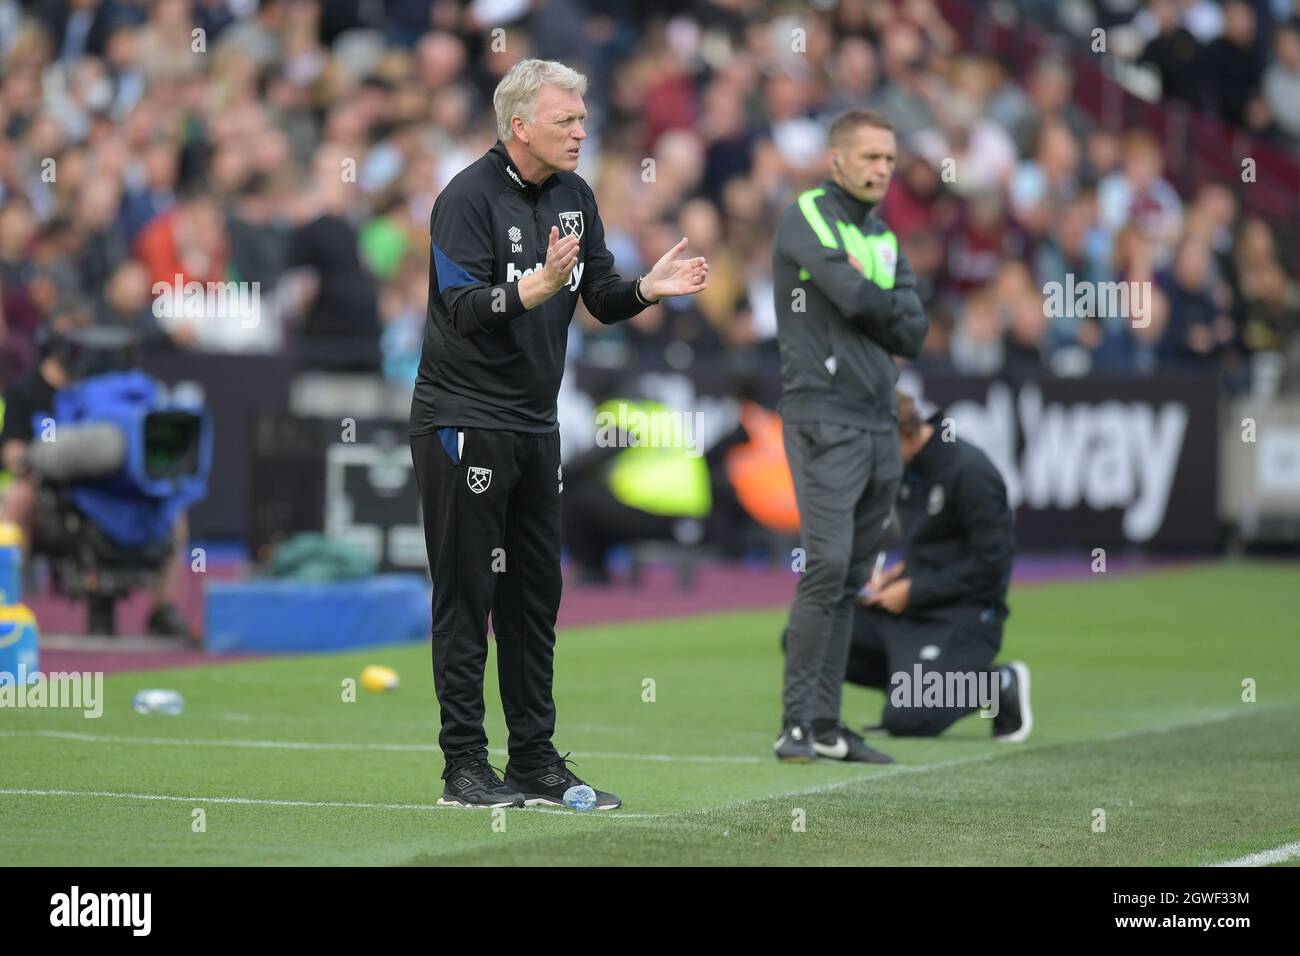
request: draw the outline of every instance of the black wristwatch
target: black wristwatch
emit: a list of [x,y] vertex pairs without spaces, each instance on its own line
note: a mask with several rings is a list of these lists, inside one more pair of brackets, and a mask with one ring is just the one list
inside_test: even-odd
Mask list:
[[649,305],[657,303],[660,300],[656,299],[652,300],[647,298],[641,291],[641,284],[645,276],[641,276],[636,280],[635,287],[635,293],[638,300],[644,305]]

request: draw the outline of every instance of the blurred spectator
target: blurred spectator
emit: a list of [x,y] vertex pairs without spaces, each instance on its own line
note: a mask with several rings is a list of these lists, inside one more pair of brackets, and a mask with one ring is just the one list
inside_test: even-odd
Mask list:
[[[281,315],[290,322],[291,346],[310,367],[379,372],[402,384],[421,345],[427,281],[428,214],[443,184],[494,142],[490,94],[510,65],[533,53],[568,57],[592,76],[583,173],[598,191],[609,245],[625,275],[640,271],[647,237],[673,242],[682,234],[714,264],[708,291],[687,308],[668,301],[624,329],[600,326],[578,309],[571,355],[631,369],[747,368],[774,359],[770,242],[775,212],[822,179],[825,122],[848,107],[879,108],[895,122],[900,148],[895,183],[881,211],[907,253],[932,324],[921,365],[993,374],[1107,371],[1145,375],[1166,363],[1223,366],[1240,351],[1273,351],[1292,340],[1294,227],[1278,207],[1278,234],[1240,216],[1238,184],[1204,183],[1208,156],[1193,171],[1150,132],[1132,129],[1087,118],[1096,90],[1079,90],[1063,41],[1076,22],[1043,0],[1015,0],[1014,10],[1059,32],[1024,36],[1033,61],[976,49],[985,36],[958,36],[931,0],[851,0],[786,9],[762,4],[633,4],[613,15],[588,15],[575,0],[470,5],[419,0],[370,4],[280,0],[38,0],[0,6],[0,373],[12,379],[34,361],[34,337],[60,301],[87,296],[100,323],[135,327],[145,339],[195,349],[278,348]],[[1300,22],[1240,0],[1153,0],[1148,5],[1106,3],[1096,23],[1132,30],[1108,55],[1139,58],[1161,74],[1164,98],[1204,102],[1254,131],[1300,138]],[[1168,298],[1158,332],[1108,316],[1051,316],[1041,310],[1044,285],[1058,282],[1151,281],[1158,270]],[[256,283],[266,321],[255,331],[154,313],[153,283]],[[1237,144],[1195,142],[1196,150],[1237,154]],[[1186,209],[1174,185],[1198,184]],[[794,26],[805,29],[802,52],[789,43]]]
[[879,88],[879,65],[874,46],[864,38],[851,36],[841,41],[832,60],[825,66],[829,84],[829,95],[824,99],[820,111],[822,116],[831,119],[848,110],[868,107]]
[[1042,377],[1047,370],[1048,353],[1046,332],[1048,324],[1041,297],[1030,291],[1014,298],[1006,309],[1010,313],[1003,344],[1003,374],[1015,382],[1031,381]]
[[769,134],[779,156],[785,176],[797,183],[814,182],[819,178],[824,163],[825,131],[811,116],[811,87],[807,82],[785,74],[778,74],[769,79],[765,87],[765,107],[769,122]]
[[149,7],[148,19],[140,31],[139,59],[149,85],[173,83],[184,80],[196,74],[202,69],[203,59],[196,54],[187,0],[155,0]]
[[134,4],[102,0],[46,0],[33,4],[35,16],[46,31],[54,47],[54,59],[73,63],[85,55],[100,56],[104,52],[106,36],[112,24],[134,18]]
[[382,370],[385,380],[408,389],[413,387],[417,374],[424,337],[425,314],[427,305],[428,265],[417,258],[411,256],[403,263],[396,281],[384,284],[380,296],[380,312],[383,328],[380,344],[382,355]]
[[1158,262],[1166,261],[1179,237],[1182,225],[1182,205],[1177,193],[1162,176],[1163,159],[1158,143],[1149,132],[1131,131],[1125,138],[1122,169],[1105,177],[1098,186],[1099,222],[1105,232],[1113,237],[1126,223],[1134,223],[1153,244],[1153,250]]
[[1300,141],[1300,25],[1295,20],[1279,25],[1274,37],[1275,60],[1266,69],[1263,80],[1263,92],[1264,100],[1277,124],[1292,140]]
[[1243,276],[1242,293],[1235,321],[1240,328],[1243,345],[1249,352],[1286,352],[1300,329],[1300,289],[1294,281],[1288,279],[1280,265],[1272,261],[1259,269]]
[[226,280],[229,251],[222,212],[211,194],[195,190],[166,212],[155,217],[139,232],[134,245],[135,256],[145,266],[150,283],[173,283],[178,275],[182,283],[193,281],[205,283]]
[[96,325],[125,328],[134,331],[137,343],[146,344],[159,340],[163,335],[151,311],[152,296],[148,274],[141,264],[133,260],[125,260],[109,276],[102,287],[103,291],[95,306],[94,321]]
[[1256,50],[1257,17],[1254,8],[1245,0],[1229,0],[1224,6],[1224,33],[1208,44],[1201,59],[1202,97],[1204,102],[1230,123],[1241,125],[1245,124],[1247,103],[1261,82],[1261,66]]
[[1074,100],[1073,76],[1068,64],[1054,56],[1045,56],[1035,63],[1027,82],[1027,92],[1032,109],[1015,129],[1010,130],[1017,148],[1022,155],[1031,151],[1039,125],[1051,118],[1057,118],[1065,122],[1078,139],[1083,139],[1091,125],[1080,111]]
[[965,293],[989,283],[1007,258],[1021,255],[1023,251],[1019,235],[1007,217],[1003,198],[997,190],[989,189],[972,198],[961,221],[949,240],[947,259],[947,275],[952,288],[959,293]]
[[1110,321],[1097,353],[1096,369],[1100,372],[1130,375],[1150,375],[1160,370],[1160,355],[1162,344],[1167,334],[1170,310],[1169,300],[1158,287],[1153,287],[1148,309],[1150,319],[1137,324],[1126,320]]
[[1239,211],[1236,197],[1229,187],[1219,183],[1207,182],[1197,191],[1186,225],[1186,233],[1198,235],[1208,242],[1217,259],[1221,269],[1230,277],[1233,273],[1230,254],[1234,240],[1234,225],[1237,221]]
[[277,197],[269,180],[261,174],[255,174],[246,181],[227,209],[226,228],[230,243],[231,273],[241,281],[259,282],[265,294],[272,294],[285,266],[288,238],[286,229],[279,221]]
[[898,168],[885,199],[881,205],[881,214],[901,241],[919,231],[939,230],[944,231],[951,227],[960,214],[960,203],[950,196],[941,178],[939,169],[920,156],[904,156],[899,159]]
[[37,223],[29,204],[21,195],[8,200],[0,209],[0,284],[12,292],[19,290],[30,280],[32,268],[28,256],[37,228]]
[[887,84],[874,103],[874,107],[888,116],[894,124],[896,136],[900,143],[909,144],[917,133],[934,126],[936,121],[931,105],[939,99],[939,82],[927,71],[924,60],[924,41],[916,27],[904,20],[890,22],[882,38],[882,57]]
[[981,118],[978,104],[966,98],[954,97],[940,109],[938,127],[918,132],[914,139],[915,149],[933,165],[951,170],[950,184],[954,192],[961,196],[969,196],[989,190],[1004,188],[1015,166],[1016,154],[1015,146],[1004,130],[991,120]]
[[684,203],[679,217],[678,232],[689,239],[688,251],[696,255],[704,256],[710,265],[708,288],[693,297],[694,304],[720,336],[726,336],[738,311],[742,307],[746,294],[743,264],[734,251],[723,244],[722,223],[716,206],[700,197]]
[[990,292],[980,292],[966,298],[965,307],[951,337],[950,347],[953,366],[959,373],[984,376],[996,374],[1002,367],[1004,360],[1003,326],[996,302]]
[[1122,157],[1122,147],[1120,137],[1112,130],[1099,127],[1089,131],[1084,140],[1084,152],[1081,170],[1081,183],[1086,186],[1095,187],[1105,178],[1118,170]]
[[[1079,199],[1065,206],[1058,218],[1054,219],[1045,242],[1038,247],[1034,262],[1035,279],[1042,290],[1054,283],[1064,288],[1073,283],[1076,288],[1087,282],[1095,288],[1100,282],[1110,281],[1110,273],[1093,242],[1094,216],[1093,205],[1086,199]],[[1080,325],[1088,316],[1079,316],[1072,307],[1059,315],[1051,316],[1049,331],[1051,348],[1058,349],[1082,343],[1094,346],[1091,342],[1085,343],[1083,338],[1087,333]]]
[[258,0],[254,14],[250,17],[235,22],[221,32],[213,51],[219,54],[227,50],[237,50],[243,55],[251,58],[258,67],[267,67],[280,60],[281,48],[281,35],[285,26],[287,6],[310,7],[306,4],[295,4],[290,0]]
[[318,155],[312,192],[304,199],[303,220],[289,237],[287,265],[304,271],[307,279],[303,320],[299,329],[298,348],[304,364],[317,368],[340,370],[373,370],[379,368],[379,320],[375,280],[361,262],[356,231],[345,215],[354,187],[341,177],[347,158],[326,152]]
[[1236,328],[1232,319],[1215,299],[1213,292],[1212,256],[1208,244],[1195,240],[1188,240],[1180,247],[1171,267],[1156,274],[1156,281],[1169,304],[1169,321],[1161,346],[1162,357],[1174,368],[1197,371],[1213,370],[1215,361],[1234,339]]
[[1043,122],[1039,129],[1032,160],[1020,164],[1010,184],[1011,210],[1020,224],[1032,237],[1040,236],[1056,219],[1064,205],[1073,199],[1078,191],[1079,148],[1077,140],[1066,123],[1058,119]]
[[705,90],[700,130],[705,144],[705,166],[701,188],[704,195],[715,204],[720,204],[722,190],[727,181],[735,177],[747,175],[752,165],[753,150],[760,135],[746,117],[744,90],[716,81]]
[[126,230],[117,215],[121,202],[122,191],[118,182],[110,177],[95,177],[84,185],[78,205],[81,217],[82,242],[78,263],[83,290],[92,295],[101,287],[111,273],[130,253]]
[[1029,121],[1033,110],[1033,106],[1024,88],[1009,75],[1004,64],[994,57],[985,55],[980,60],[986,73],[985,84],[987,91],[987,115],[1007,131],[1014,131]]
[[179,175],[179,153],[174,143],[159,139],[147,146],[141,161],[128,170],[125,177],[127,184],[120,215],[121,226],[129,242],[135,240],[140,230],[155,217],[169,209],[174,202]]
[[1138,61],[1149,64],[1160,74],[1162,95],[1167,98],[1176,99],[1195,104],[1200,101],[1202,80],[1199,69],[1202,53],[1200,43],[1180,22],[1181,6],[1179,0],[1151,0],[1147,8],[1156,21],[1157,34],[1146,45]]

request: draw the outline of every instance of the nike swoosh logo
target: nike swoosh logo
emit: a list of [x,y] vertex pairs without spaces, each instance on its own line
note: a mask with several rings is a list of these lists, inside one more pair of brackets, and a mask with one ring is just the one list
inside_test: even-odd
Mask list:
[[833,746],[814,741],[814,748],[819,755],[834,759],[842,759],[848,755],[849,750],[847,742],[843,736],[839,736]]

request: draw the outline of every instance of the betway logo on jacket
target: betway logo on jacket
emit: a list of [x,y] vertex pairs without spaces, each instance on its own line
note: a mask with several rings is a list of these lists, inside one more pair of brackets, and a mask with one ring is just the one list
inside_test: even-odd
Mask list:
[[[513,283],[544,268],[543,263],[539,262],[532,267],[521,271],[514,262],[507,262],[507,269],[506,282]],[[579,287],[585,265],[581,260],[574,267],[567,285],[570,291],[576,292]]]

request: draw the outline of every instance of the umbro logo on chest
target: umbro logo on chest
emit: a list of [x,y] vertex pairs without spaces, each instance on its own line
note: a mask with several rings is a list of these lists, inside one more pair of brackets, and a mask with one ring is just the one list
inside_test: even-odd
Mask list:
[[[583,238],[585,230],[583,213],[579,210],[558,212],[558,222],[561,237],[571,236],[579,239]],[[523,253],[522,239],[524,231],[517,225],[511,225],[507,230],[506,235],[511,245],[511,251],[514,255]]]

